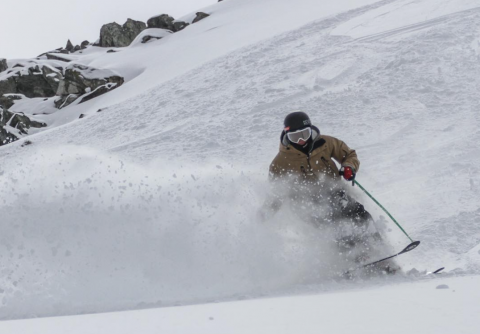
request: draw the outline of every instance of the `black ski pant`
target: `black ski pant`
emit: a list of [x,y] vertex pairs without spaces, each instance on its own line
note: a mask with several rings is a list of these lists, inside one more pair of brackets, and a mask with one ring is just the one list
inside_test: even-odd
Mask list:
[[364,206],[351,197],[346,194],[345,190],[339,190],[332,194],[330,202],[332,211],[331,210],[332,220],[334,221],[340,219],[346,219],[351,220],[354,225],[358,226],[367,225],[374,221],[371,215],[364,207]]

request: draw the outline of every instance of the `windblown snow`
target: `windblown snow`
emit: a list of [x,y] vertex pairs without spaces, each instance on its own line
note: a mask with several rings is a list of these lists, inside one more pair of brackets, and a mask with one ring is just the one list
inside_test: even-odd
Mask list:
[[[1,333],[132,333],[178,332],[183,333],[318,333],[322,324],[325,332],[340,333],[404,332],[409,328],[397,324],[399,314],[422,330],[435,329],[435,333],[475,333],[478,327],[478,289],[480,269],[480,62],[480,0],[356,1],[270,0],[226,0],[203,10],[212,15],[180,32],[109,54],[92,47],[77,63],[119,73],[127,79],[123,86],[96,99],[52,113],[44,106],[49,129],[0,148],[0,320],[159,308],[125,313],[0,322]],[[397,259],[405,271],[447,268],[442,277],[401,275],[364,281],[338,282],[327,275],[335,260],[323,244],[320,231],[299,221],[287,211],[260,225],[255,216],[268,190],[267,167],[277,152],[283,119],[288,112],[301,109],[309,114],[322,133],[340,138],[357,151],[362,166],[356,178],[391,212],[414,239],[422,241],[420,248]],[[393,248],[400,250],[409,242],[392,223],[387,224]],[[356,187],[351,190],[377,220],[382,212]],[[352,322],[332,321],[339,311]],[[435,289],[445,283],[449,289]],[[229,301],[217,304],[184,306]]]

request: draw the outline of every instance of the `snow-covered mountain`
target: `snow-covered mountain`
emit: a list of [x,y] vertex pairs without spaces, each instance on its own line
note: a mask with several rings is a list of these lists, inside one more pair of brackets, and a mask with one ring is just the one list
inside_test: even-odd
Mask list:
[[[28,114],[45,113],[36,121],[47,124],[27,137],[0,148],[0,269],[0,316],[1,320],[153,308],[157,309],[88,316],[0,322],[1,333],[125,333],[136,330],[142,333],[168,332],[191,333],[258,333],[325,332],[402,332],[416,326],[424,331],[475,333],[478,326],[478,290],[480,267],[480,146],[480,0],[342,0],[332,1],[296,0],[226,0],[200,10],[210,16],[175,33],[110,51],[91,45],[68,64],[88,73],[90,67],[124,78],[124,83],[100,96],[59,109],[39,109],[39,101],[17,100],[10,111]],[[275,220],[259,225],[254,218],[267,189],[267,167],[276,153],[284,115],[297,108],[306,111],[322,132],[342,139],[357,150],[362,165],[357,179],[387,207],[413,237],[423,242],[418,249],[398,259],[404,270],[429,270],[447,266],[442,278],[396,277],[348,282],[332,281],[324,270],[319,232],[283,212]],[[382,212],[356,188],[352,191],[377,219]],[[393,224],[389,226],[393,246],[401,249],[407,241]],[[195,306],[184,305],[241,299],[261,299]],[[195,13],[179,21],[192,22]],[[352,321],[333,321],[339,315]]]

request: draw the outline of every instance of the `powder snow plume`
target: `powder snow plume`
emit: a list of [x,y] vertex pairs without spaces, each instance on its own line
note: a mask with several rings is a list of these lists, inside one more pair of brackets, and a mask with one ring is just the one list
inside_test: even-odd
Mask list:
[[331,258],[320,242],[317,230],[283,212],[270,222],[260,223],[255,215],[262,202],[268,185],[264,174],[256,174],[246,168],[217,162],[201,168],[177,162],[169,162],[175,169],[166,168],[164,162],[157,161],[145,166],[85,147],[65,146],[33,152],[27,160],[19,163],[11,159],[0,172],[0,209],[2,213],[0,243],[0,266],[2,270],[0,289],[2,319],[95,312],[212,301],[218,299],[261,294],[290,287],[296,284],[321,280],[328,272],[326,268]]

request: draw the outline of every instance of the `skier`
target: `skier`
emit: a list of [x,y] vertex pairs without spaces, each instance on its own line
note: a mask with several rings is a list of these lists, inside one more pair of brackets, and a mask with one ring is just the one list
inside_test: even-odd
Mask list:
[[[259,212],[260,219],[265,220],[272,217],[280,208],[286,200],[290,200],[295,203],[291,208],[298,216],[320,228],[343,225],[340,230],[347,235],[342,235],[337,238],[337,245],[342,249],[349,249],[358,248],[356,262],[363,263],[368,260],[371,241],[381,241],[380,234],[375,230],[372,217],[363,206],[347,194],[346,184],[342,179],[353,182],[359,169],[360,164],[356,152],[348,147],[343,141],[330,136],[322,135],[317,127],[313,126],[308,115],[300,110],[287,115],[284,121],[284,128],[280,137],[280,147],[279,152],[270,165],[269,176],[273,186],[272,194],[263,207]],[[345,222],[350,227],[345,229]],[[334,160],[339,164],[340,168],[335,164]]]

